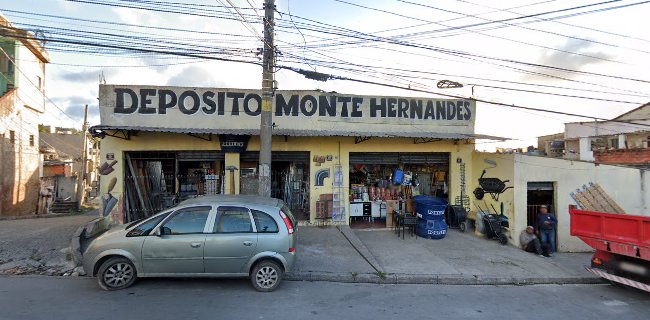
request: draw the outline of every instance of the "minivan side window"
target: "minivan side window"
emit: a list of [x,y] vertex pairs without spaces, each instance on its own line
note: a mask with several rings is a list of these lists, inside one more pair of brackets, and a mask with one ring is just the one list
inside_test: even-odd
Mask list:
[[217,211],[216,222],[214,226],[213,232],[218,233],[252,233],[253,229],[250,217],[249,209],[244,207],[228,206],[220,206]]
[[166,217],[170,214],[166,213],[152,218],[143,222],[139,225],[134,228],[127,233],[126,237],[144,236],[148,235],[152,230],[157,225]]
[[252,209],[251,211],[255,222],[256,228],[258,233],[275,233],[279,232],[278,226],[274,219],[271,216],[264,212]]
[[163,224],[161,232],[162,230],[165,235],[177,235],[186,234],[203,233],[208,216],[212,208],[209,206],[204,206],[200,207],[195,207],[185,208],[177,210],[171,218]]

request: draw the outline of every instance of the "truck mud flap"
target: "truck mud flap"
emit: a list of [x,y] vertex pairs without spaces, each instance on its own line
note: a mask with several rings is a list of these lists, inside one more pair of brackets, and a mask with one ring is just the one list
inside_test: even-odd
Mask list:
[[639,282],[618,276],[608,273],[604,271],[589,267],[585,267],[586,270],[596,275],[606,279],[612,281],[641,290],[645,291],[650,293],[650,285]]

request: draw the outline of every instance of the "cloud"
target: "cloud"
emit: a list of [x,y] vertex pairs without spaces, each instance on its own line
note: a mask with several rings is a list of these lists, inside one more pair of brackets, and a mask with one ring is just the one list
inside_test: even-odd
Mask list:
[[[586,67],[590,65],[605,63],[607,59],[613,59],[614,55],[593,49],[594,43],[586,41],[568,38],[566,42],[555,49],[559,50],[545,50],[537,60],[538,64],[562,68],[582,71]],[[564,78],[575,78],[579,74],[556,71],[551,71],[547,68],[539,68],[533,71],[556,76],[560,76]],[[526,78],[533,79],[551,79],[548,77],[537,75],[527,75]],[[568,52],[577,53],[579,54],[572,54]]]
[[[88,97],[80,96],[72,96],[68,97],[57,97],[52,99],[55,104],[60,108],[66,112],[64,113],[76,120],[83,121],[84,111],[84,106],[87,105],[89,106],[89,117],[91,118],[99,115],[99,111],[97,98]],[[56,109],[55,113],[60,111]]]
[[73,82],[93,82],[98,83],[99,79],[100,71],[82,71],[78,72],[70,72],[64,73],[59,76],[62,80]]
[[172,86],[197,87],[217,87],[221,86],[225,87],[227,83],[215,79],[215,74],[209,71],[209,69],[203,68],[199,66],[190,66],[183,69],[177,74],[173,76],[168,80],[167,85]]

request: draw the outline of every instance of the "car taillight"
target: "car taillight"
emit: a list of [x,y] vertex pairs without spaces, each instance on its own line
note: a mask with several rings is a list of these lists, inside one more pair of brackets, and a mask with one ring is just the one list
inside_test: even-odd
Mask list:
[[293,248],[289,248],[289,253],[291,253],[295,252],[295,248],[291,247]]
[[593,265],[597,266],[601,266],[603,263],[603,261],[599,258],[594,258],[592,259]]
[[292,224],[290,220],[286,215],[284,212],[280,211],[280,214],[287,228],[289,234],[293,234],[294,233],[294,229]]

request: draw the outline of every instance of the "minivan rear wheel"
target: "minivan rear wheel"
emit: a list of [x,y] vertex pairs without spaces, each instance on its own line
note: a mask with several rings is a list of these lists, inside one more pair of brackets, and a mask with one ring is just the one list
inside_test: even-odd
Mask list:
[[274,291],[279,285],[282,279],[283,274],[283,270],[277,263],[272,261],[267,260],[256,264],[251,273],[251,282],[253,286],[257,291],[266,292]]
[[109,259],[102,264],[98,271],[97,277],[99,286],[103,289],[109,291],[124,289],[132,285],[135,281],[137,277],[137,273],[135,267],[129,259],[119,257]]

